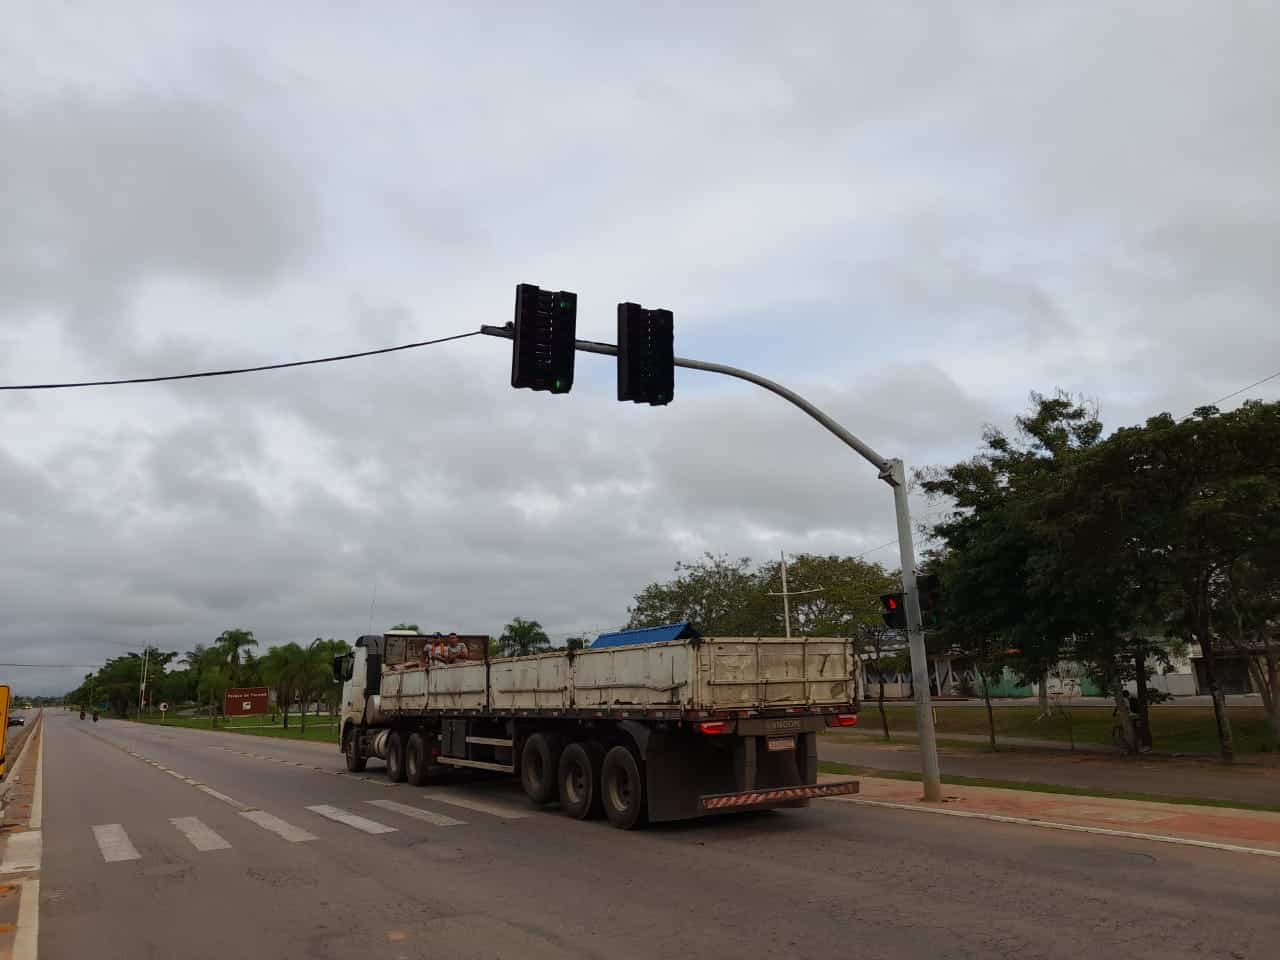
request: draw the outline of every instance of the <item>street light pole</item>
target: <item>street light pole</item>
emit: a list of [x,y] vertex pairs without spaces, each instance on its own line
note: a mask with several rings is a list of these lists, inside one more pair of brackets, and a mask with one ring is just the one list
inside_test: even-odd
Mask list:
[[[801,409],[876,468],[880,478],[893,488],[907,620],[909,644],[921,755],[925,801],[940,802],[942,795],[928,677],[927,653],[925,649],[920,605],[915,573],[915,562],[907,490],[905,468],[901,460],[885,458],[812,403],[783,385],[746,370],[726,365],[675,357],[673,361],[677,367],[721,374],[750,382],[779,396]],[[591,341],[576,340],[576,351],[617,357],[619,351],[615,345]],[[480,334],[514,340],[514,327],[509,324],[505,326],[481,325]]]

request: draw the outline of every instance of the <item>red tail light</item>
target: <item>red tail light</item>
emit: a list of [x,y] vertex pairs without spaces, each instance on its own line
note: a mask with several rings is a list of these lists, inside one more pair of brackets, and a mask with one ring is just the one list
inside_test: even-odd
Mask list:
[[698,728],[701,733],[708,735],[723,735],[732,733],[733,729],[733,723],[726,721],[703,721],[698,724]]
[[840,714],[829,718],[828,725],[835,727],[852,727],[857,725],[859,718],[858,714]]

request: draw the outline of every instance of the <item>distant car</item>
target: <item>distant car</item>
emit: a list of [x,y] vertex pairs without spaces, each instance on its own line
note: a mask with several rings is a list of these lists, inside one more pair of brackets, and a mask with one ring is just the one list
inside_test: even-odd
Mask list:
[[25,726],[25,718],[18,716],[10,716],[8,719],[8,726]]

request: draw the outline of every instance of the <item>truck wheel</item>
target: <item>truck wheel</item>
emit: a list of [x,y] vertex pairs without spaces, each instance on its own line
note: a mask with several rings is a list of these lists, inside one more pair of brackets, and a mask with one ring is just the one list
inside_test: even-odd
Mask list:
[[427,771],[428,767],[425,741],[421,734],[413,733],[409,738],[406,745],[404,765],[408,782],[415,786],[423,786],[427,783],[428,777]]
[[534,804],[541,805],[553,802],[557,799],[558,791],[557,775],[560,756],[560,740],[554,734],[535,733],[526,740],[522,751],[520,768],[522,784],[527,795]]
[[610,749],[604,758],[601,776],[601,797],[606,816],[612,825],[621,829],[630,829],[642,823],[644,819],[645,801],[643,780],[636,757],[628,747],[619,745]]
[[567,815],[580,820],[597,818],[602,813],[601,788],[601,775],[605,753],[604,748],[594,741],[572,743],[563,750],[559,765],[559,783],[562,809]]
[[359,747],[360,738],[359,731],[351,728],[347,733],[344,745],[344,752],[347,771],[354,773],[363,772],[367,765],[367,759],[360,754]]
[[406,779],[404,760],[404,747],[400,733],[393,732],[388,735],[386,746],[386,770],[388,778],[393,782],[400,783]]

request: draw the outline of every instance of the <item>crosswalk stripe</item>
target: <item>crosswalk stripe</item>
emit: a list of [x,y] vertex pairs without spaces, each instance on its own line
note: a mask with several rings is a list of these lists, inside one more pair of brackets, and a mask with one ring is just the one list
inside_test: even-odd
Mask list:
[[524,819],[531,815],[529,811],[503,805],[497,805],[442,791],[434,791],[423,795],[427,800],[440,802],[484,813],[504,819]]
[[428,810],[388,800],[368,800],[367,803],[385,810],[427,822],[437,826],[445,827],[459,825],[465,825],[465,821],[458,820],[454,818]]
[[171,822],[185,836],[198,851],[203,852],[230,848],[231,846],[227,841],[196,817],[171,818]]
[[396,829],[329,805],[307,806],[308,810],[326,818],[370,834],[383,834],[397,831]]
[[240,812],[242,816],[261,827],[276,834],[289,842],[305,842],[317,839],[314,835],[262,810],[247,810]]
[[109,863],[136,860],[142,858],[140,854],[131,842],[122,825],[118,824],[94,825],[92,830],[104,860]]

